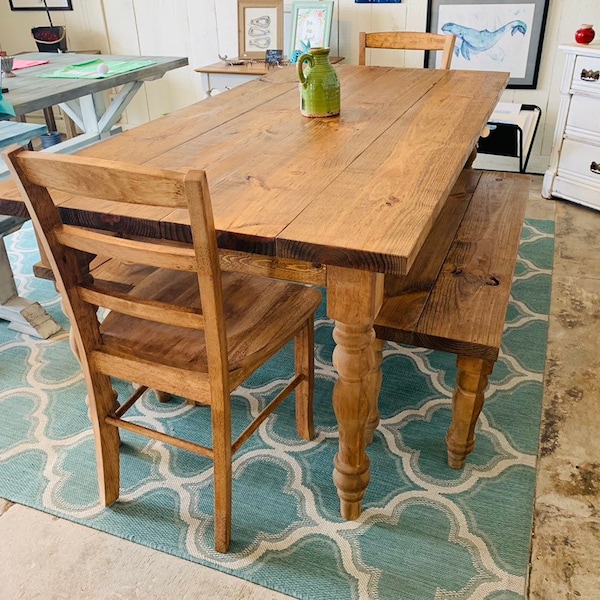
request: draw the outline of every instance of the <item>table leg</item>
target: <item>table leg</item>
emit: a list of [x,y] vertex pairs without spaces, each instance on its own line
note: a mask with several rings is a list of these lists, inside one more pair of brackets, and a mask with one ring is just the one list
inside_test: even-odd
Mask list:
[[211,96],[212,95],[212,91],[210,79],[210,74],[208,73],[201,73],[202,86],[204,93],[205,93],[207,98]]
[[369,446],[373,441],[374,433],[379,424],[380,419],[380,415],[378,407],[378,402],[382,381],[382,371],[381,366],[382,362],[384,341],[377,339],[373,342],[374,361],[373,368],[369,374],[367,384],[369,387],[368,393],[370,397],[370,403],[366,426],[366,442]]
[[327,279],[328,299],[328,315],[336,321],[333,336],[336,343],[333,355],[333,362],[338,374],[333,394],[333,405],[338,423],[339,439],[339,449],[334,461],[333,479],[338,491],[341,515],[348,520],[357,519],[361,512],[361,502],[370,479],[368,458],[365,452],[367,419],[373,404],[372,396],[375,390],[373,378],[377,368],[377,356],[374,350],[375,334],[373,328],[374,318],[381,305],[384,278],[379,274],[329,266]]
[[494,368],[494,362],[482,359],[463,356],[457,356],[457,363],[458,370],[455,389],[452,401],[452,421],[447,433],[446,440],[448,455],[448,465],[453,468],[460,469],[464,467],[466,458],[472,451],[475,445],[475,428],[484,403],[484,393],[488,383],[488,378]]

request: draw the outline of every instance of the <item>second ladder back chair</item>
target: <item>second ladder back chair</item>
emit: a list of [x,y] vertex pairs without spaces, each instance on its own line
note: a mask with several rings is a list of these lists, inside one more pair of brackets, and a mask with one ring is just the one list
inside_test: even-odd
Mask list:
[[411,50],[434,51],[442,51],[442,59],[439,68],[444,69],[449,69],[451,64],[456,37],[452,35],[439,34],[423,32],[399,31],[392,31],[388,32],[378,32],[370,33],[360,32],[359,37],[359,65],[366,65],[366,49],[371,48],[388,49]]
[[[231,536],[232,456],[272,411],[295,389],[298,434],[307,440],[313,436],[312,407],[314,379],[314,313],[322,298],[317,290],[300,285],[244,274],[221,272],[210,198],[205,171],[192,170],[183,173],[80,157],[32,152],[11,148],[4,156],[19,186],[41,244],[50,261],[70,324],[87,385],[95,442],[101,501],[108,506],[119,498],[119,427],[214,460],[215,549],[225,553]],[[52,198],[56,191],[128,205],[132,215],[138,205],[188,210],[194,244],[163,244],[158,240],[145,238],[127,239],[89,228],[64,224]],[[141,426],[124,418],[126,412],[147,387],[211,406],[212,448]],[[232,440],[231,393],[260,366],[295,338],[295,375],[278,396],[248,425],[236,440]],[[134,274],[128,285],[106,285],[81,270],[82,254],[90,259],[94,255],[108,258]],[[111,377],[142,385],[128,400],[116,402]],[[110,310],[101,323],[98,317],[98,306]]]

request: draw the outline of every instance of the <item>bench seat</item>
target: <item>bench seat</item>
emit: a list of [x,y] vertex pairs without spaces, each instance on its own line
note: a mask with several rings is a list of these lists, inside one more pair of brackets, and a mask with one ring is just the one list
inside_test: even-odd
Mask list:
[[[484,172],[465,169],[457,182],[414,264],[406,277],[386,277],[383,305],[374,323],[379,353],[384,340],[453,353],[457,355],[458,374],[452,402],[452,421],[446,438],[449,465],[454,468],[462,468],[475,443],[474,429],[483,405],[485,387],[499,353],[529,189],[529,177],[513,173]],[[367,439],[371,439],[378,420],[377,407],[372,407],[367,428]]]

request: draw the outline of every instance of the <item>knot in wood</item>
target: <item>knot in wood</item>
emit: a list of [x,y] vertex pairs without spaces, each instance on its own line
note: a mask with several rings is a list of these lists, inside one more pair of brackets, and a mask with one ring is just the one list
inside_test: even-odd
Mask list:
[[103,214],[101,216],[101,222],[105,224],[112,225],[114,225],[120,222],[121,218],[119,215]]
[[252,175],[247,175],[245,178],[246,181],[252,185],[255,186],[265,189],[267,189],[267,188],[262,180]]

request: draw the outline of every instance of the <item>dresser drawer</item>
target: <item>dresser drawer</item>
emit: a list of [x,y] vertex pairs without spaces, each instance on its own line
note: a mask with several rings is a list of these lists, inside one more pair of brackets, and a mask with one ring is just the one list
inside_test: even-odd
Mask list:
[[570,139],[565,139],[563,142],[558,168],[558,174],[574,176],[578,177],[593,185],[597,184],[600,192],[600,146],[596,146],[580,142]]
[[581,91],[588,93],[598,93],[600,96],[600,57],[577,56],[572,81],[572,90]]
[[566,126],[567,130],[567,134],[587,136],[598,136],[598,143],[600,143],[600,95],[596,97],[572,95]]

